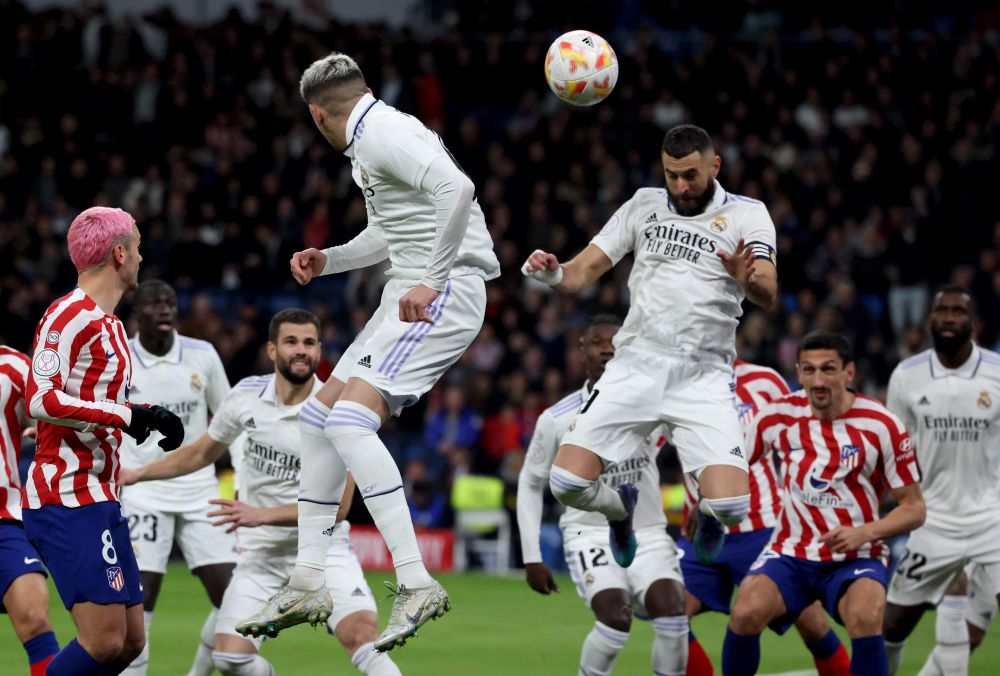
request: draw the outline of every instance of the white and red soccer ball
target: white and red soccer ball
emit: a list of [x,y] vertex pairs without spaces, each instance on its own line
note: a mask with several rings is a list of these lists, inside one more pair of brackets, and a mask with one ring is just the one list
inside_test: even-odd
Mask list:
[[575,30],[563,34],[552,43],[546,55],[544,67],[546,80],[551,90],[562,100],[575,106],[591,106],[605,99],[615,87],[618,75],[618,64],[616,55],[606,40],[595,33],[584,30]]

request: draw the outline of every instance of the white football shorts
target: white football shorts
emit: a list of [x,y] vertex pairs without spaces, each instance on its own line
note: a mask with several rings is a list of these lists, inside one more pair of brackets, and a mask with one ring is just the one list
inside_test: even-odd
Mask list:
[[967,615],[967,622],[985,631],[989,628],[998,611],[997,592],[997,584],[990,574],[988,568],[978,564],[974,564],[966,568],[969,586],[969,607]]
[[888,588],[887,600],[895,605],[912,606],[928,603],[936,606],[943,598],[948,587],[969,563],[983,570],[978,583],[991,589],[982,590],[995,597],[1000,591],[1000,529],[994,527],[965,533],[961,537],[924,525],[912,533],[907,543],[905,555],[898,565]]
[[461,356],[479,333],[484,319],[486,303],[485,282],[480,276],[469,275],[449,279],[445,288],[431,306],[430,314],[434,321],[433,325],[425,322],[407,323],[399,319],[398,300],[415,285],[412,281],[392,279],[385,286],[379,307],[337,363],[332,376],[345,383],[351,377],[361,378],[380,391],[393,415],[398,415],[403,408],[416,403]]
[[175,539],[190,570],[209,565],[228,563],[235,563],[237,543],[235,533],[226,533],[226,527],[215,527],[206,513],[217,510],[217,506],[208,504],[208,500],[219,497],[216,490],[194,503],[196,508],[185,511],[159,511],[130,503],[127,498],[121,504],[122,513],[127,518],[132,544],[140,571],[164,574]]
[[[295,564],[296,552],[293,544],[292,549],[256,549],[243,551],[240,555],[231,581],[226,590],[217,618],[216,633],[240,636],[235,632],[235,625],[261,609],[270,597],[288,582]],[[325,582],[333,601],[333,611],[327,622],[329,633],[335,633],[337,624],[347,616],[360,611],[377,612],[375,601],[349,540],[349,523],[342,522],[334,534],[326,559]],[[259,648],[264,639],[245,636]]]
[[748,471],[742,432],[736,409],[733,368],[720,363],[698,362],[689,357],[660,353],[628,345],[620,349],[609,363],[561,442],[576,445],[592,451],[609,463],[625,460],[660,423],[668,426],[672,444],[677,447],[683,471],[696,476],[705,467],[711,465],[732,465]]
[[624,589],[632,604],[635,615],[641,619],[648,619],[644,603],[645,593],[654,582],[661,579],[674,580],[683,584],[677,547],[662,525],[637,529],[638,550],[632,565],[624,569],[615,562],[610,548],[608,528],[595,528],[564,530],[564,552],[571,576],[579,595],[589,607],[595,594],[608,589]]

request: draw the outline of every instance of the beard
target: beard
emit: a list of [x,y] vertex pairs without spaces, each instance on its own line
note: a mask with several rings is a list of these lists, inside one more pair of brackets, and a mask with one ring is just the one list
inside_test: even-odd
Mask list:
[[677,213],[682,216],[689,217],[700,215],[711,201],[715,195],[716,185],[714,180],[711,180],[700,195],[691,195],[689,192],[689,198],[695,201],[684,204],[680,201],[680,196],[670,192],[669,187],[667,190],[671,200]]
[[276,365],[278,372],[288,381],[294,385],[300,385],[304,384],[314,377],[316,363],[309,363],[309,367],[306,373],[297,373],[293,371],[290,361],[286,361],[278,358]]
[[972,332],[972,327],[968,325],[956,328],[955,336],[943,336],[936,327],[931,326],[931,336],[935,351],[941,353],[951,356],[956,355],[962,348],[966,346],[971,338]]

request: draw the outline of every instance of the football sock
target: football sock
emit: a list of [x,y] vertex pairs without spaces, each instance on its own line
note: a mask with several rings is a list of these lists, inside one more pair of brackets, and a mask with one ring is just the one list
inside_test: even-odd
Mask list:
[[58,643],[54,632],[50,631],[36,636],[24,642],[23,647],[28,657],[31,676],[44,676],[46,667],[51,660],[59,651]]
[[108,673],[107,666],[99,662],[82,647],[75,638],[59,651],[48,665],[46,673],[50,676],[102,676]]
[[702,498],[698,505],[701,512],[716,519],[726,526],[732,526],[737,525],[744,520],[749,513],[751,502],[751,496],[747,494],[735,497],[712,499]]
[[356,650],[352,658],[352,663],[360,672],[369,676],[401,676],[401,672],[387,653],[374,651],[374,643],[367,643]]
[[317,590],[324,586],[325,562],[331,539],[332,528],[336,522],[336,515],[346,485],[347,471],[342,459],[324,432],[325,421],[330,409],[313,396],[300,410],[299,419],[301,467],[298,506],[298,555],[289,585],[300,589]]
[[618,655],[628,639],[630,633],[613,629],[597,620],[584,641],[581,654],[579,670],[579,676],[606,676],[611,673]]
[[195,658],[187,676],[211,676],[214,670],[213,655],[218,609],[213,607],[202,626]]
[[618,493],[608,485],[598,480],[590,480],[584,479],[558,466],[553,465],[551,469],[549,485],[554,496],[564,505],[587,511],[603,513],[609,520],[617,521],[626,518],[627,512]]
[[686,676],[714,676],[714,668],[706,652],[689,627],[688,636],[688,658],[686,670]]
[[927,660],[918,673],[918,676],[949,676],[940,668],[940,658],[938,654],[938,648],[936,645],[935,647],[928,656]]
[[850,673],[854,676],[885,676],[888,672],[888,658],[884,639],[882,635],[870,636],[852,639],[852,645],[850,667]]
[[898,671],[902,658],[906,642],[905,640],[896,642],[885,640],[885,645],[888,658],[888,675],[893,676]]
[[944,597],[937,609],[935,629],[937,643],[935,649],[941,671],[948,675],[967,675],[970,655],[970,641],[966,617],[969,605],[967,595],[950,595]]
[[688,621],[685,615],[652,618],[652,623],[654,631],[654,637],[652,651],[652,666],[654,676],[681,676],[685,674],[688,660]]
[[272,676],[276,673],[269,662],[256,653],[233,653],[214,651],[213,656],[215,667],[225,676]]
[[808,642],[804,643],[813,656],[819,676],[850,676],[850,659],[844,647],[832,628],[827,634],[817,641]]
[[759,635],[742,636],[735,633],[727,626],[722,655],[722,671],[725,676],[751,676],[757,672],[760,660],[760,646]]
[[153,611],[143,611],[144,621],[144,631],[146,639],[143,649],[137,657],[121,672],[129,676],[146,676],[148,670],[150,647],[150,629],[153,616]]
[[398,467],[388,450],[377,434],[381,421],[375,412],[359,403],[341,400],[335,403],[326,421],[325,429],[327,437],[332,441],[358,484],[363,500],[392,555],[398,583],[412,589],[431,585],[432,580],[424,566],[417,542]]

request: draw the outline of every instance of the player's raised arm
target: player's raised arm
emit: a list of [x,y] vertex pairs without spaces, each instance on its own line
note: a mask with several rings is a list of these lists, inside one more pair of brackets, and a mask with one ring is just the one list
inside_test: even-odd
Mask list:
[[193,443],[183,447],[159,460],[137,468],[127,468],[122,470],[120,481],[123,485],[128,485],[143,481],[170,479],[190,473],[212,464],[222,456],[228,448],[227,444],[215,440],[206,432]]
[[534,251],[522,266],[522,273],[527,276],[550,286],[563,293],[576,294],[587,288],[613,267],[612,261],[602,249],[594,244],[589,244],[585,249],[567,263],[561,265],[555,255],[539,250]]

